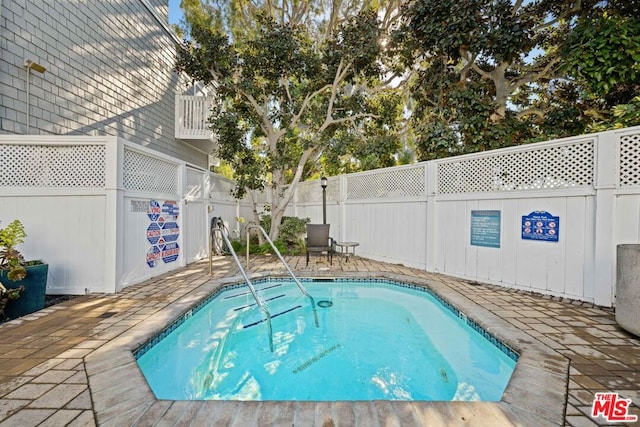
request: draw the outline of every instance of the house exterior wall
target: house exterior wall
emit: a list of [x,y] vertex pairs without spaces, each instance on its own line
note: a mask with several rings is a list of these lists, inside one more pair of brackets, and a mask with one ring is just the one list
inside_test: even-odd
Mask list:
[[[84,1],[1,0],[0,16],[0,134],[71,135],[117,136],[201,167],[207,167],[207,156],[175,138],[175,94],[183,92],[188,86],[173,70],[177,39],[168,28],[168,0]],[[25,60],[31,60],[45,67],[45,73],[25,69]]]

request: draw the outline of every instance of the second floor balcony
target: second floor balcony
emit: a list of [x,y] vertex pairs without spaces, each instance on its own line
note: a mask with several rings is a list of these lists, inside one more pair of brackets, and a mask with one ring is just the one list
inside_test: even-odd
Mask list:
[[215,145],[215,138],[208,127],[208,118],[213,97],[209,96],[176,95],[175,102],[175,138],[181,140],[199,150],[209,154]]

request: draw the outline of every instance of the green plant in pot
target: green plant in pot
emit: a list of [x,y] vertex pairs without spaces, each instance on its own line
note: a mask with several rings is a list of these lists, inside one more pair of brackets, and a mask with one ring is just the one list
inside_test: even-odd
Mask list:
[[16,246],[24,242],[27,236],[20,220],[14,220],[4,228],[0,228],[0,315],[3,319],[19,317],[44,308],[48,265],[40,261],[25,261],[23,256]]

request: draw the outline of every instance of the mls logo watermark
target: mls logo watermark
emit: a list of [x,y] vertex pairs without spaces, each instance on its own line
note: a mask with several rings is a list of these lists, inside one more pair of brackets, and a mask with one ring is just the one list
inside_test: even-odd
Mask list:
[[610,392],[604,393],[596,393],[595,396],[592,407],[591,416],[595,418],[602,415],[609,422],[634,422],[638,420],[637,415],[628,415],[629,406],[632,402],[631,399],[624,399],[619,397],[618,393]]

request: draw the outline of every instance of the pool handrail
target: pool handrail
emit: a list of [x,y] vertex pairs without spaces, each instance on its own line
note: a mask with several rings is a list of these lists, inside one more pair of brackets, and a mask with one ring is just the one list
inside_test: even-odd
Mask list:
[[210,271],[210,275],[212,272],[212,257],[213,241],[216,231],[220,233],[236,263],[256,302],[261,311],[265,314],[268,327],[270,350],[274,352],[273,341],[273,336],[271,320],[271,315],[264,303],[259,297],[252,283],[241,264],[240,261],[227,236],[223,231],[223,224],[221,220],[217,222],[216,227],[212,227],[210,231],[210,244],[211,246],[209,251]]
[[249,223],[246,227],[246,240],[247,244],[246,255],[246,265],[249,269],[249,249],[250,231],[253,229],[258,229],[270,245],[276,255],[285,267],[297,286],[303,294],[311,300],[312,309],[314,314],[316,328],[319,327],[319,322],[315,306],[315,302],[313,298],[310,294],[298,279],[284,259],[279,251],[262,226],[254,223]]

